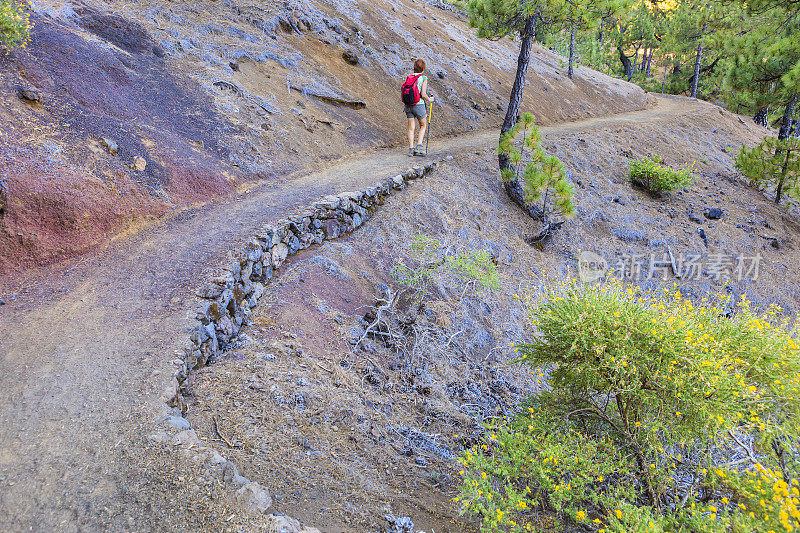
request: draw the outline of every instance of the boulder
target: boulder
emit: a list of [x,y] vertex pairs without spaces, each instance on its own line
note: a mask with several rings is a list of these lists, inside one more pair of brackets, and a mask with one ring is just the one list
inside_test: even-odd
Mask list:
[[328,219],[323,222],[322,230],[326,240],[335,239],[347,232],[347,225],[336,219]]
[[212,282],[200,288],[196,293],[197,296],[204,299],[214,299],[218,298],[223,293],[224,287],[217,283]]
[[253,263],[261,259],[263,255],[263,248],[257,240],[254,239],[245,244],[244,249],[248,261]]
[[323,209],[334,210],[339,208],[341,204],[339,197],[335,195],[328,195],[314,204],[315,208]]

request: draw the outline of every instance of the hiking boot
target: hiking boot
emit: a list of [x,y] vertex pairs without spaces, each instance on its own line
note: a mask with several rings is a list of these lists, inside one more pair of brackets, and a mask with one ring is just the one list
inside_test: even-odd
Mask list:
[[422,144],[418,144],[413,150],[413,155],[416,156],[425,156],[425,153]]
[[408,156],[412,156],[416,155],[416,151],[415,147],[410,147],[408,152]]

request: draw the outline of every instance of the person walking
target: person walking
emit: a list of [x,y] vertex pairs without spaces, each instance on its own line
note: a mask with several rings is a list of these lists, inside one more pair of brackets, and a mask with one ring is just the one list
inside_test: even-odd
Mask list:
[[[427,127],[427,105],[435,100],[428,92],[428,78],[425,74],[426,66],[424,59],[415,59],[413,66],[413,73],[408,76],[402,86],[401,93],[408,122],[408,134],[409,156],[424,156],[423,143]],[[415,122],[419,125],[417,143],[414,142]]]

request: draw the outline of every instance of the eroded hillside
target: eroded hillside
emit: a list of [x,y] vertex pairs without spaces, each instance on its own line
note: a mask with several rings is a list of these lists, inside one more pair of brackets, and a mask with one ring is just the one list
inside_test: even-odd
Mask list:
[[[146,215],[158,216],[190,203],[203,202],[234,189],[238,183],[252,179],[278,180],[317,163],[334,160],[356,151],[402,143],[404,121],[397,88],[413,57],[427,58],[432,89],[439,98],[434,118],[433,136],[451,135],[496,125],[513,80],[517,42],[481,42],[453,9],[443,3],[392,0],[372,2],[295,2],[256,4],[232,1],[170,2],[66,2],[47,0],[36,3],[31,45],[0,57],[0,160],[9,195],[0,225],[0,273],[49,262],[89,249],[125,227],[136,227]],[[530,68],[524,108],[533,110],[542,124],[644,108],[650,100],[638,87],[580,68],[574,82],[565,77],[562,59],[544,50],[535,51]],[[33,101],[21,98],[23,88]]]

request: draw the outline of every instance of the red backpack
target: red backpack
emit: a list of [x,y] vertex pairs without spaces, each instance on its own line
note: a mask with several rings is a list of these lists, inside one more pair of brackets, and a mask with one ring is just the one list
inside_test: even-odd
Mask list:
[[401,88],[401,95],[403,103],[407,106],[412,106],[418,103],[420,99],[420,91],[417,82],[418,78],[423,74],[419,74],[409,75],[406,79]]

